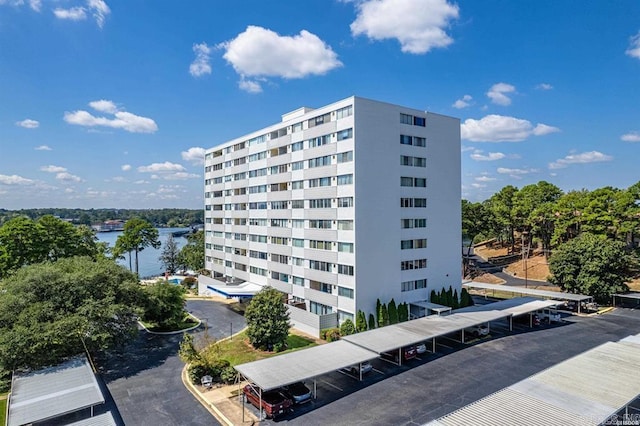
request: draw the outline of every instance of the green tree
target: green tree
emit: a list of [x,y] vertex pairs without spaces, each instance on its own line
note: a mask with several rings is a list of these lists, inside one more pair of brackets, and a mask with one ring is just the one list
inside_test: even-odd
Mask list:
[[371,330],[375,329],[376,327],[376,321],[374,315],[370,313],[368,319],[368,329]]
[[183,333],[183,338],[180,344],[178,353],[181,360],[186,363],[191,363],[196,361],[201,360],[201,356],[195,347],[194,342],[193,336],[187,333]]
[[453,294],[452,301],[452,309],[457,309],[461,307],[460,305],[460,301],[459,301],[457,289],[455,289]]
[[205,251],[205,246],[204,231],[198,231],[195,233],[187,236],[188,243],[181,248],[179,255],[179,264],[185,266],[185,267],[194,271],[200,272],[204,269]]
[[627,291],[628,287],[625,283],[630,277],[629,269],[637,265],[637,259],[628,253],[623,242],[611,240],[602,235],[596,235],[583,232],[580,236],[558,247],[553,253],[549,260],[549,267],[552,274],[548,281],[561,287],[563,291],[593,296],[598,303],[608,303],[613,293]]
[[468,292],[466,288],[462,288],[461,295],[461,300],[460,307],[474,306],[473,305],[473,300],[471,296]]
[[340,335],[343,336],[354,334],[356,333],[356,328],[352,320],[351,319],[347,319],[341,324],[340,329]]
[[285,347],[290,327],[289,318],[289,313],[283,301],[283,294],[272,287],[265,287],[253,297],[245,312],[245,318],[247,322],[247,334],[251,343],[255,348],[264,349],[270,348]]
[[431,303],[440,304],[438,295],[434,289],[432,289],[430,295],[430,301]]
[[511,185],[507,185],[489,199],[487,205],[491,212],[494,219],[494,232],[500,241],[506,240],[513,247],[515,243],[515,236],[516,222],[514,206],[516,194],[518,193],[518,189]]
[[388,306],[388,312],[389,324],[396,324],[399,322],[397,306],[393,298],[392,298]]
[[490,211],[483,203],[472,203],[466,200],[462,200],[462,233],[463,239],[467,240],[467,256],[463,257],[463,276],[468,276],[469,256],[474,243],[477,237],[481,235],[488,235],[491,231],[491,227],[493,219]]
[[356,328],[357,332],[362,332],[367,330],[367,322],[366,317],[364,312],[360,310],[358,310],[356,316]]
[[135,276],[110,260],[101,258],[95,261],[87,257],[73,257],[24,267],[0,283],[0,369],[11,370],[18,368],[35,368],[58,363],[67,357],[82,353],[85,345],[92,352],[125,343],[137,334],[137,320],[144,302],[144,295]]
[[119,236],[116,242],[117,253],[122,254],[126,252],[135,252],[135,271],[137,275],[139,270],[138,254],[147,247],[159,248],[161,244],[158,238],[159,234],[157,229],[149,222],[140,218],[132,218],[126,222],[123,233]]
[[182,286],[176,285],[163,280],[158,280],[157,282],[145,287],[147,297],[143,320],[155,323],[159,326],[167,328],[175,326],[185,319],[186,313],[184,306],[184,295],[185,291]]
[[403,322],[408,321],[409,318],[408,305],[405,301],[404,303],[401,303],[398,307],[398,314],[399,322]]
[[160,256],[159,259],[161,263],[169,274],[174,274],[181,266],[178,246],[174,239],[172,235],[169,235],[165,243]]
[[383,327],[389,325],[389,322],[388,309],[386,304],[381,304],[380,307],[378,318],[378,325],[379,327]]

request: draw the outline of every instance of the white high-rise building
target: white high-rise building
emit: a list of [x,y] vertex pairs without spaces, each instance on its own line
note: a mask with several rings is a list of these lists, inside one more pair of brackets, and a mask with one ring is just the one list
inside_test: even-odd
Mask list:
[[[217,280],[210,280],[208,287],[212,290],[219,284],[244,282],[273,287],[283,292],[290,304],[291,320],[295,327],[317,335],[321,329],[337,326],[347,318],[354,320],[358,309],[366,314],[375,313],[376,299],[386,304],[393,298],[395,303],[428,301],[431,291],[451,286],[461,292],[461,199],[460,126],[459,119],[357,97],[351,97],[318,109],[302,108],[282,116],[281,122],[207,150],[205,158],[205,215],[206,267]],[[419,310],[419,305],[410,305],[415,315]]]

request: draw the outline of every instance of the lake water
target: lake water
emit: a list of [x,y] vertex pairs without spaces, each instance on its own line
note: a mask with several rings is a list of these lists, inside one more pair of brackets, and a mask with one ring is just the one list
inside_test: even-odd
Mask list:
[[[164,269],[159,259],[166,242],[171,232],[182,231],[189,228],[159,228],[159,239],[162,244],[159,249],[148,247],[138,253],[139,275],[142,278],[163,275]],[[122,232],[99,232],[97,235],[99,241],[108,243],[110,247],[114,247],[118,236],[122,235]],[[186,245],[187,241],[186,237],[173,237],[179,249]],[[129,269],[129,261],[128,254],[125,254],[125,258],[117,262]],[[134,271],[135,269],[135,253],[132,252],[132,265]]]

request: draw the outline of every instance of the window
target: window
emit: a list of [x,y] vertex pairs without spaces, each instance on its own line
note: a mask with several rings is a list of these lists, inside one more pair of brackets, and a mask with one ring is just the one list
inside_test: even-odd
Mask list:
[[254,203],[249,203],[249,208],[250,210],[263,209],[267,209],[267,203],[265,202],[252,202]]
[[245,241],[246,241],[246,234],[242,233],[234,233],[234,240]]
[[[304,220],[302,219],[292,219],[292,228],[304,228]],[[303,205],[304,201],[305,200],[295,200],[297,201],[301,201]]]
[[401,186],[406,187],[413,187],[414,185],[414,179],[411,177],[401,177]]
[[338,242],[338,251],[341,252],[349,253],[353,253],[354,248],[354,244],[352,243]]
[[267,138],[266,139],[266,135],[260,135],[249,140],[248,143],[249,146],[266,142]]
[[322,136],[316,137],[309,140],[308,143],[309,148],[312,148],[321,146],[330,143],[330,135],[324,135]]
[[338,230],[353,230],[353,221],[351,220],[338,220],[337,226]]
[[295,181],[291,182],[291,187],[293,190],[298,189],[303,189],[304,187],[304,181],[300,180],[301,181]]
[[404,208],[414,207],[413,206],[413,198],[401,198],[400,201],[400,206]]
[[416,146],[422,147],[426,147],[426,138],[422,137],[414,137],[414,141],[413,145]]
[[331,250],[332,248],[332,243],[329,241],[309,240],[309,248],[323,250]]
[[353,176],[352,174],[349,174],[345,175],[341,175],[337,176],[337,185],[346,185],[353,184]]
[[414,121],[413,124],[417,126],[425,127],[426,125],[426,119],[423,117],[416,117],[418,116],[414,117]]
[[419,280],[410,281],[402,282],[401,285],[401,291],[404,292],[409,291],[426,288],[427,286],[427,280],[425,279],[421,279]]
[[236,181],[246,179],[246,173],[244,172],[240,173],[238,173],[234,174],[234,181]]
[[313,199],[309,200],[309,208],[331,208],[331,200],[330,198],[326,198],[324,199]]
[[291,152],[294,152],[302,150],[304,148],[303,145],[303,141],[299,141],[291,144]]
[[304,266],[304,259],[296,257],[291,257],[292,265],[297,266]]
[[413,124],[413,118],[411,115],[400,113],[400,122],[403,124]]
[[330,122],[331,117],[330,113],[328,113],[308,120],[308,126],[309,128],[326,123]]
[[286,201],[272,201],[271,204],[271,209],[276,210],[284,210],[288,209],[288,202]]
[[288,220],[286,219],[271,219],[271,223],[270,226],[275,227],[288,227]]
[[426,208],[427,206],[427,199],[425,198],[415,198],[414,201],[414,206],[417,207],[422,208]]
[[258,160],[265,159],[267,155],[267,151],[263,151],[261,152],[249,155],[249,162],[257,161]]
[[267,243],[267,237],[266,235],[262,235],[250,234],[249,237],[249,241],[263,243]]
[[339,208],[346,207],[353,207],[354,203],[353,201],[353,197],[341,197],[337,199],[337,205]]
[[291,203],[291,208],[294,209],[303,209],[304,207],[304,200],[292,200]]
[[295,132],[302,131],[303,129],[303,123],[301,122],[299,123],[295,123],[297,124],[292,125],[292,133]]
[[304,239],[293,238],[292,241],[292,246],[295,247],[304,247]]
[[275,175],[273,174],[286,173],[288,170],[288,165],[286,164],[282,164],[282,165],[270,167],[270,174]]
[[422,218],[424,219],[414,219],[414,227],[417,228],[426,228],[426,219]]
[[270,185],[270,191],[273,192],[283,191],[287,191],[288,187],[286,182],[281,182],[283,183],[275,183]]
[[413,143],[412,137],[407,135],[400,135],[400,143],[404,145],[412,145]]
[[331,220],[309,220],[309,228],[316,229],[331,229]]
[[354,298],[354,290],[352,289],[339,286],[338,289],[338,295],[344,297],[346,297],[352,299]]
[[279,272],[273,271],[271,273],[271,278],[274,279],[285,282],[288,282],[288,275]]
[[254,266],[250,266],[250,271],[251,273],[263,276],[267,276],[267,270],[265,269],[259,268]]
[[300,170],[304,169],[304,161],[299,161],[291,163],[291,166],[292,170]]
[[222,183],[223,179],[222,177],[217,177],[213,179],[213,183],[215,184],[219,184]]
[[426,158],[418,157],[413,157],[413,166],[418,167],[426,167]]
[[337,162],[340,163],[350,162],[353,161],[353,154],[352,150],[347,152],[337,154]]
[[338,273],[340,274],[352,276],[354,275],[354,267],[350,265],[348,265],[338,264]]
[[311,269],[329,272],[331,272],[332,267],[331,269],[332,264],[327,262],[317,261],[313,260],[309,260],[309,268]]
[[249,187],[249,193],[252,194],[259,193],[263,193],[267,192],[267,185],[259,185],[257,186],[253,186]]
[[414,223],[413,219],[401,219],[401,228],[404,229],[409,229],[414,227]]
[[413,158],[414,157],[401,155],[400,158],[400,164],[404,166],[412,166],[413,164]]
[[288,264],[289,262],[289,257],[284,255],[275,254],[271,254],[271,259],[272,261],[284,264]]
[[350,104],[349,106],[339,109],[336,112],[336,119],[339,119],[347,117],[352,115],[353,111],[353,108]]
[[413,249],[413,240],[402,240],[401,243],[401,248],[402,250],[409,249]]
[[353,134],[353,129],[350,128],[350,129],[343,130],[338,132],[337,135],[337,141],[341,141],[347,139],[352,138]]
[[414,240],[414,248],[418,249],[427,247],[427,239],[418,239]]
[[308,182],[308,186],[309,188],[318,187],[331,186],[331,182],[330,177],[321,177],[323,178],[310,179]]
[[248,177],[251,178],[255,177],[266,176],[267,174],[267,169],[265,168],[261,168],[263,169],[258,169],[249,171],[248,173]]
[[328,155],[326,156],[320,157],[308,160],[308,168],[312,168],[330,165],[331,163],[331,157],[332,156]]
[[415,178],[414,182],[414,186],[417,187],[426,187],[426,178]]
[[235,262],[234,264],[234,268],[237,270],[246,271],[246,267],[247,268],[245,264],[240,264],[242,263]]
[[267,219],[261,218],[250,218],[249,221],[249,225],[258,226],[267,226]]
[[267,260],[267,253],[258,251],[250,250],[249,253],[249,257],[259,259]]
[[294,276],[292,278],[292,284],[300,286],[304,286],[304,279],[305,278]]
[[317,315],[326,315],[331,313],[332,312],[332,308],[330,306],[324,305],[320,303],[312,301],[310,301],[309,308],[310,312],[311,312]]

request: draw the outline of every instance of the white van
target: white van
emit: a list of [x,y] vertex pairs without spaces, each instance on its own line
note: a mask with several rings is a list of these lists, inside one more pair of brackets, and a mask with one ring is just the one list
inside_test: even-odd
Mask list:
[[554,322],[560,322],[562,321],[560,313],[557,310],[548,308],[544,308],[537,311],[536,313],[539,317],[541,321],[549,323]]

